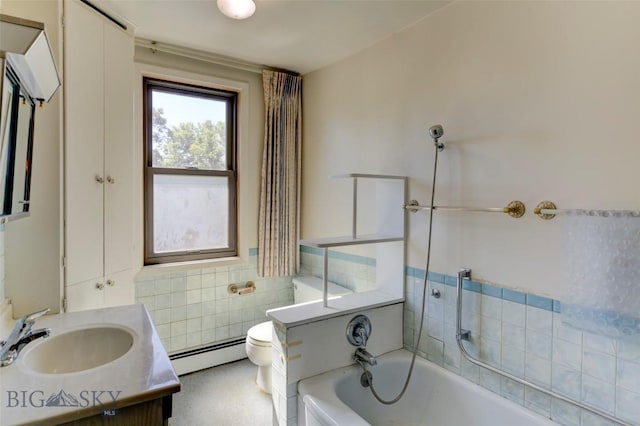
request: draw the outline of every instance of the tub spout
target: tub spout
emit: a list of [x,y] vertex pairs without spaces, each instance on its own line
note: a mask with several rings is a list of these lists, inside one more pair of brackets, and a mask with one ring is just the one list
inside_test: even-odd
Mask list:
[[363,347],[359,347],[355,352],[353,359],[358,362],[362,363],[366,363],[374,367],[377,363],[377,359],[372,355]]

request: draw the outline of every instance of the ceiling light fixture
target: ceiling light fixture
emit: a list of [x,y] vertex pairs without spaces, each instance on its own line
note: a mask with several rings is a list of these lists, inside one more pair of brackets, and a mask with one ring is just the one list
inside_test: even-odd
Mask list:
[[220,11],[225,15],[231,18],[240,20],[249,18],[255,13],[256,6],[253,0],[217,0],[217,5]]

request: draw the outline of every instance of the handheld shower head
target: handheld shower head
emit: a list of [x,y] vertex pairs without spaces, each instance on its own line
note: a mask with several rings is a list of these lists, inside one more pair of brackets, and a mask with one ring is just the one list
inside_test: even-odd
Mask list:
[[441,151],[444,149],[444,144],[439,142],[439,139],[444,135],[444,131],[442,126],[440,125],[434,125],[429,128],[429,133],[434,142],[435,145],[438,150]]

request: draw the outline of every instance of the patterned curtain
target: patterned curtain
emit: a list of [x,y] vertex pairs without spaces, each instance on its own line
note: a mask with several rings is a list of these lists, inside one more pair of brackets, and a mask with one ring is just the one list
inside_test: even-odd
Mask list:
[[299,266],[299,251],[298,247],[299,233],[300,201],[301,129],[302,120],[301,107],[302,78],[298,76],[274,71],[263,71],[263,81],[265,104],[265,136],[263,156],[259,224],[258,259],[258,275],[266,277],[276,277],[296,274]]

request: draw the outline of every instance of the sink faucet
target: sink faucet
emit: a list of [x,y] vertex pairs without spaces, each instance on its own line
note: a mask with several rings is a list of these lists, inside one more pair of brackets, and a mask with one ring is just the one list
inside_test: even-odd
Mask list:
[[7,366],[14,362],[17,358],[21,350],[29,343],[37,339],[47,337],[50,335],[51,330],[47,328],[32,330],[35,320],[49,312],[49,308],[47,308],[24,316],[18,319],[6,341],[0,342],[0,367]]
[[360,348],[357,348],[353,357],[354,360],[359,363],[366,363],[374,367],[377,363],[377,359],[372,355],[363,347],[358,347]]

